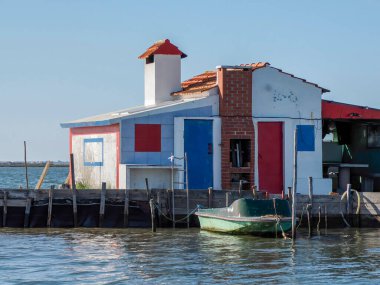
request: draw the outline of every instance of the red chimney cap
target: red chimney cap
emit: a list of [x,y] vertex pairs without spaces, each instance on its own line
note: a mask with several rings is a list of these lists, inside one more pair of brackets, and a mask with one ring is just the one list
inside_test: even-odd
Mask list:
[[145,59],[152,55],[158,54],[171,55],[180,55],[182,59],[183,58],[187,57],[187,55],[178,49],[178,47],[172,44],[169,39],[164,39],[166,40],[160,40],[155,43],[150,47],[141,55],[137,58],[141,59]]

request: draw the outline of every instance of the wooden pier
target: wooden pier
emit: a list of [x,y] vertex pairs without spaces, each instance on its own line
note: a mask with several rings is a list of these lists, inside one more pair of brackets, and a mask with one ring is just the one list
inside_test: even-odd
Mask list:
[[[176,227],[186,227],[187,223],[186,217],[189,212],[193,212],[198,207],[224,207],[240,197],[252,198],[255,192],[247,191],[195,190],[190,190],[188,201],[185,190],[175,190],[174,204],[172,200],[173,196],[171,190],[109,190],[104,188],[95,190],[43,189],[31,190],[9,189],[0,189],[0,222],[2,227],[119,227],[144,227],[149,228],[153,225],[150,219],[154,218],[154,226],[163,227],[172,226],[173,214],[172,204],[174,207],[174,220],[178,221]],[[346,226],[342,218],[342,214],[353,227],[380,227],[380,193],[360,193],[360,207],[356,215],[358,200],[355,195],[350,196],[351,203],[347,204],[347,199],[341,200],[342,196],[318,195],[313,195],[311,200],[309,195],[296,195],[297,199],[296,215],[301,221],[301,226],[308,227],[307,219],[308,211],[314,227],[342,227]],[[195,215],[191,215],[189,221],[191,226],[199,226]],[[267,199],[275,198],[280,196],[271,196]],[[154,207],[155,213],[150,212]]]

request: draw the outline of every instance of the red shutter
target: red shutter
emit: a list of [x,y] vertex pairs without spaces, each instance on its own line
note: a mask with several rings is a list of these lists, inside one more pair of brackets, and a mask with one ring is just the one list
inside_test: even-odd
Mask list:
[[161,150],[161,125],[159,124],[136,124],[135,127],[135,151],[138,152],[160,152]]

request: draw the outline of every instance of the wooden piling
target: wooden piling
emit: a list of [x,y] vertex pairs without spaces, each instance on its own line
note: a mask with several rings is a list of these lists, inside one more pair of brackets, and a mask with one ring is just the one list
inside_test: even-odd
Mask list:
[[214,188],[210,187],[208,189],[208,208],[212,208],[213,204],[212,201],[213,203],[212,199],[213,201],[213,189]]
[[29,226],[30,210],[31,210],[32,198],[30,196],[30,192],[28,189],[27,193],[25,209],[24,218],[24,228],[30,227]]
[[253,199],[257,199],[257,186],[253,185],[252,187],[252,191]]
[[156,232],[155,214],[155,208],[153,199],[151,198],[149,201],[150,208],[151,214],[151,220],[152,232]]
[[148,178],[145,178],[146,191],[147,195],[147,199],[150,199],[151,197],[151,193],[150,191]]
[[50,161],[47,161],[44,168],[42,173],[35,187],[35,190],[40,189],[42,185],[47,173],[50,166]]
[[77,195],[75,178],[75,174],[74,157],[72,152],[70,155],[70,167],[71,179],[72,197],[73,215],[73,221],[74,227],[77,227]]
[[318,209],[318,217],[317,230],[319,236],[320,234],[320,228],[321,214],[321,206],[319,206]]
[[291,201],[292,201],[292,187],[288,187],[288,200]]
[[239,180],[239,190],[238,188],[239,194],[239,198],[241,198],[241,193],[243,184],[243,180]]
[[26,185],[26,189],[29,189],[28,171],[27,160],[27,154],[26,141],[24,141],[24,157],[25,171]]
[[161,227],[162,227],[162,214],[161,216],[162,206],[161,191],[158,191],[157,194],[157,205],[159,210],[158,213],[158,226]]
[[351,184],[347,184],[347,195],[346,212],[346,219],[349,224],[352,225],[352,218],[351,220],[352,214],[352,197],[351,188]]
[[53,200],[53,186],[51,186],[51,187],[48,191],[48,206],[47,223],[47,227],[51,227],[52,214]]
[[324,208],[325,222],[325,234],[327,234],[327,227],[328,229],[327,220],[328,222],[327,218],[328,220],[327,213],[327,206],[326,204]]
[[226,207],[229,207],[230,203],[229,201],[230,193],[231,192],[226,192],[225,195],[225,201]]
[[105,210],[106,191],[106,183],[104,182],[102,182],[102,188],[100,194],[100,201],[99,218],[99,227],[103,227],[104,218]]
[[292,237],[294,241],[296,238],[296,198],[297,178],[297,132],[297,128],[295,128],[294,133],[294,140],[293,159],[293,178],[292,197]]
[[309,197],[309,204],[307,208],[308,223],[309,233],[309,237],[311,237],[312,236],[313,226],[312,212],[313,206],[313,181],[312,177],[308,177],[308,181]]
[[8,201],[7,203],[8,199],[8,193],[7,191],[3,191],[3,227],[6,227],[7,217],[7,211]]
[[124,217],[123,224],[125,228],[128,227],[129,213],[129,190],[125,189],[124,196],[124,209],[123,213]]

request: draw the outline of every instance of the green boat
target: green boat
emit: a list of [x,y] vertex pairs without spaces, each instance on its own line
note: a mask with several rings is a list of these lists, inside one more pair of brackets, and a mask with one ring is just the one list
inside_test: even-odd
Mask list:
[[222,208],[200,209],[195,213],[199,219],[201,229],[211,231],[235,234],[272,235],[279,233],[285,233],[291,230],[291,212],[288,201],[279,199],[267,200],[258,200],[242,198],[235,201],[228,207]]

